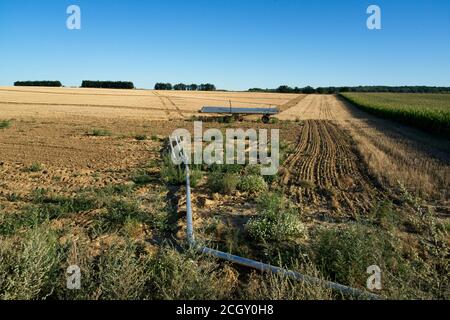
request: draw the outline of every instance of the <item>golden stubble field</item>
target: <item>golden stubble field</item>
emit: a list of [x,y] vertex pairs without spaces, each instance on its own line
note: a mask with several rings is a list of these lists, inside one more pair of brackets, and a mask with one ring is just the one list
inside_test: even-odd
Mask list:
[[204,105],[215,106],[229,106],[230,101],[234,107],[248,106],[261,107],[282,106],[294,98],[291,94],[281,94],[221,92],[194,92],[137,90],[129,91],[102,89],[38,88],[0,88],[0,103],[3,117],[20,117],[53,118],[61,119],[66,118],[83,118],[94,117],[108,119],[169,120],[188,118],[197,113]]

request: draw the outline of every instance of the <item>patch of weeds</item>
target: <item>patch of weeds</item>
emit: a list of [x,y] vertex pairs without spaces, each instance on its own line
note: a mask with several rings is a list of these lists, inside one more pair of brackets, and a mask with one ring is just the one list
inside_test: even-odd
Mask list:
[[278,118],[272,117],[270,118],[270,122],[268,123],[273,124],[278,124],[280,121]]
[[278,176],[277,174],[273,175],[262,175],[262,169],[265,168],[264,166],[260,165],[249,165],[245,167],[244,172],[245,175],[256,176],[260,175],[265,180],[267,184],[271,185],[273,183],[277,180]]
[[8,193],[6,196],[7,201],[12,202],[16,202],[20,200],[21,198],[18,194],[14,193]]
[[268,186],[266,182],[263,177],[255,175],[248,175],[250,176],[245,176],[241,177],[238,187],[239,191],[257,194],[268,190]]
[[19,215],[15,212],[11,212],[7,213],[3,211],[0,211],[0,235],[5,236],[13,235],[16,231],[22,227],[22,223],[17,220],[19,219],[17,219]]
[[256,175],[261,175],[261,166],[259,165],[249,165],[245,167],[244,172],[245,175],[253,175],[258,176]]
[[100,213],[95,219],[94,223],[91,227],[91,231],[98,235],[108,233],[115,233],[120,232],[127,221],[134,219],[142,223],[146,223],[150,222],[148,215],[140,209],[140,204],[136,201],[117,199],[111,199],[106,205],[105,212]]
[[196,253],[190,253],[182,254],[171,248],[162,248],[152,260],[149,267],[151,272],[151,280],[149,283],[155,299],[168,300],[207,300],[226,299],[231,297],[237,285],[238,277],[236,271],[226,266],[222,268],[213,260],[203,257],[200,258]]
[[190,183],[191,187],[196,187],[200,182],[203,179],[204,175],[203,171],[197,166],[194,166],[190,167]]
[[285,241],[301,235],[304,231],[304,227],[300,220],[298,210],[294,208],[290,202],[283,196],[279,194],[274,193],[270,194],[261,195],[258,201],[258,215],[250,220],[246,225],[246,229],[251,238],[260,241]]
[[401,292],[402,298],[406,298],[410,294],[416,290],[414,282],[422,280],[414,270],[417,261],[414,257],[404,258],[402,252],[403,245],[384,230],[370,228],[358,224],[338,229],[324,229],[319,232],[313,244],[313,254],[316,264],[326,277],[339,283],[362,288],[366,286],[367,275],[366,271],[369,266],[376,265],[380,267],[383,273],[383,291],[388,292]]
[[109,185],[103,188],[99,189],[95,191],[97,195],[105,197],[118,196],[126,196],[131,194],[133,190],[133,186],[132,185],[124,184],[118,184],[114,185]]
[[32,194],[32,199],[34,204],[38,205],[37,209],[44,213],[49,219],[53,219],[59,217],[72,213],[78,213],[88,211],[97,208],[98,205],[97,200],[94,196],[87,194],[83,194],[73,197],[68,197],[55,194],[45,189],[37,189]]
[[151,176],[144,170],[139,170],[141,171],[136,172],[131,178],[134,183],[138,185],[143,185],[151,183],[153,181]]
[[134,244],[128,243],[124,245],[116,244],[109,248],[100,256],[98,270],[98,279],[101,291],[100,299],[107,300],[137,300],[148,299],[149,291],[145,289],[150,277],[150,272],[148,268],[148,257],[138,254],[137,248]]
[[389,230],[395,228],[397,224],[398,224],[400,220],[398,216],[398,214],[394,209],[392,203],[388,202],[381,202],[374,210],[373,214],[375,219],[375,222],[380,226],[386,230]]
[[156,135],[152,135],[151,138],[152,141],[155,142],[159,142],[160,140],[158,136]]
[[236,174],[231,173],[227,173],[223,174],[219,172],[214,172],[209,175],[208,180],[208,185],[212,192],[219,192],[225,194],[231,194],[235,192],[239,183],[240,177]]
[[[262,274],[252,273],[248,282],[241,294],[243,300],[292,300],[296,301],[301,300],[333,300],[333,294],[332,290],[321,285],[315,284],[309,284],[305,282],[292,280],[282,275],[267,273]],[[303,266],[298,266],[291,269],[299,270],[304,274],[321,279],[323,278],[313,263],[308,263]]]
[[[97,276],[98,270],[98,259],[89,251],[90,239],[84,232],[80,230],[80,231],[75,238],[71,238],[62,243],[62,264],[60,265],[59,280],[56,284],[55,290],[50,299],[55,300],[66,300],[71,301],[76,300],[80,300],[84,301],[89,300],[97,300],[99,299],[98,280]],[[67,267],[75,265],[79,267],[81,272],[81,289],[77,290],[67,290]]]
[[50,220],[49,213],[44,211],[39,208],[35,206],[28,206],[23,209],[24,210],[12,212],[5,213],[7,212],[0,211],[0,235],[7,236],[11,236],[17,233],[18,231],[32,228],[37,227]]
[[42,164],[37,163],[33,163],[33,164],[26,168],[26,171],[35,173],[40,172],[44,169],[43,168]]
[[93,129],[89,135],[91,136],[98,137],[105,137],[112,136],[112,132],[108,130],[104,129]]
[[[179,166],[174,164],[170,156],[165,156],[161,167],[160,174],[163,181],[171,185],[179,186],[186,184],[186,174],[184,168],[184,164]],[[203,178],[203,173],[200,167],[196,166],[190,166],[190,179],[191,187],[196,187]]]
[[235,123],[238,119],[237,117],[233,116],[222,116],[224,117],[219,117],[217,118],[217,122],[220,123],[230,124]]
[[5,129],[10,128],[12,122],[9,120],[0,120],[0,129]]
[[181,185],[185,183],[185,176],[184,169],[183,171],[181,164],[180,166],[174,165],[170,156],[164,156],[160,172],[162,180],[167,183],[173,185]]
[[135,139],[139,141],[143,141],[147,140],[147,136],[145,135],[137,135],[136,134]]
[[215,163],[208,167],[208,171],[212,172],[227,173],[236,174],[240,174],[243,170],[245,167],[244,165],[236,164],[217,164]]
[[0,265],[4,273],[1,286],[0,284],[0,299],[5,300],[33,300],[44,299],[50,296],[58,277],[58,271],[60,263],[59,243],[56,234],[46,226],[42,226],[28,231],[21,241],[14,243],[2,242],[2,247],[0,250]]
[[128,217],[124,223],[123,227],[122,229],[124,234],[130,238],[138,238],[142,231],[142,223],[137,219]]

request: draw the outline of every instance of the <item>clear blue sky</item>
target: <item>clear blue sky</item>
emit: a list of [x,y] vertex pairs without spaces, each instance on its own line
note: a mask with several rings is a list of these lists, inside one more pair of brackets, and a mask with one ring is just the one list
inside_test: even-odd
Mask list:
[[[450,0],[318,0],[312,1],[290,0],[79,0],[0,0],[0,85],[10,85],[17,80],[60,80],[66,85],[79,85],[82,79],[99,80],[131,80],[139,87],[151,88],[156,82],[215,83],[219,88],[241,90],[253,87],[271,88],[283,84],[294,86],[367,85],[450,85]],[[382,31],[371,31],[366,28],[366,9],[371,4],[378,4],[382,10]],[[66,28],[66,8],[72,4],[80,5],[82,13],[82,30],[71,31]]]

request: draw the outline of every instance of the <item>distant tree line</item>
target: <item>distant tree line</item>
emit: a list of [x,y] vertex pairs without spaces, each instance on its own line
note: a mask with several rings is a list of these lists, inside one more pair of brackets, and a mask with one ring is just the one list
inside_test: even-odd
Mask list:
[[97,81],[83,80],[82,83],[81,87],[84,88],[99,88],[120,89],[134,89],[135,87],[133,83],[134,82],[114,81]]
[[450,87],[440,87],[418,86],[368,86],[346,87],[321,87],[315,88],[308,86],[303,88],[295,87],[294,88],[284,85],[283,85],[275,89],[267,89],[255,88],[249,89],[249,92],[273,92],[278,93],[315,94],[332,94],[350,92],[356,92],[389,93],[389,92],[396,93],[450,93]]
[[216,89],[215,85],[211,84],[210,83],[197,85],[198,84],[185,84],[181,83],[173,85],[169,83],[156,83],[154,89],[157,90],[167,90],[188,91],[216,91]]
[[60,81],[16,81],[14,84],[14,86],[31,86],[50,87],[62,87],[62,85]]

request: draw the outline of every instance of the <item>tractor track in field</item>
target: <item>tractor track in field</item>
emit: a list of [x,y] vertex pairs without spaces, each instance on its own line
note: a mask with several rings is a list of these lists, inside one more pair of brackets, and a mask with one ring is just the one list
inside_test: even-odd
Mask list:
[[289,101],[284,104],[279,106],[280,113],[281,112],[283,112],[295,106],[300,103],[303,99],[305,99],[307,95],[301,95]]
[[174,103],[172,99],[171,100],[168,96],[164,96],[171,104],[177,111],[182,118],[186,118],[185,117],[180,108]]
[[164,107],[164,110],[166,114],[169,118],[170,120],[170,114],[171,112],[162,96],[160,96],[157,92],[153,92],[153,94],[159,98]]
[[[160,100],[166,109],[166,112],[168,116],[170,116],[170,112],[175,111],[182,117],[180,118],[185,118],[185,117],[181,110],[169,97],[158,94],[160,93],[154,92],[153,92],[155,96],[157,96]],[[170,110],[165,100],[163,99],[167,99],[172,106],[175,110]]]
[[289,156],[284,165],[284,171],[282,177],[283,184],[287,187],[288,193],[294,197],[296,201],[304,206],[311,206],[333,211],[348,216],[353,216],[370,211],[377,202],[382,199],[382,192],[367,172],[354,147],[353,141],[339,125],[331,121],[321,120],[308,120],[303,123],[294,152]]

